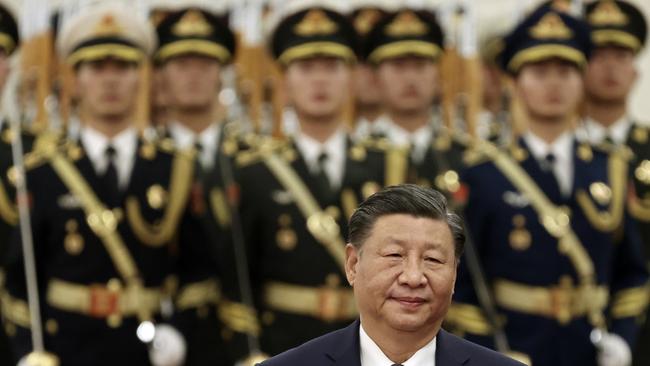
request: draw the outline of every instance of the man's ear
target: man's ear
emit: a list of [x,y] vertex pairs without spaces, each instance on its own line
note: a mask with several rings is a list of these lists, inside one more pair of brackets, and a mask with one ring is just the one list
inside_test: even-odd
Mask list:
[[357,270],[356,266],[359,260],[359,253],[356,247],[349,243],[346,246],[346,258],[345,265],[346,277],[350,285],[353,286],[357,275]]

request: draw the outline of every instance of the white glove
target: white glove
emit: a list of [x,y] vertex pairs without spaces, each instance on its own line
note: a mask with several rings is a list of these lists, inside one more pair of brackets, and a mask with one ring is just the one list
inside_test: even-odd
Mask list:
[[173,327],[169,325],[162,324],[155,326],[155,335],[149,350],[149,358],[154,366],[180,366],[184,363],[187,349],[185,340],[181,333]]
[[598,366],[629,366],[632,360],[630,348],[624,339],[623,339],[618,335],[611,333],[605,333],[598,345]]
[[58,357],[50,353],[44,352],[31,352],[20,359],[17,366],[58,366],[59,362]]
[[23,356],[19,361],[17,364],[17,366],[29,366],[27,360],[27,356]]

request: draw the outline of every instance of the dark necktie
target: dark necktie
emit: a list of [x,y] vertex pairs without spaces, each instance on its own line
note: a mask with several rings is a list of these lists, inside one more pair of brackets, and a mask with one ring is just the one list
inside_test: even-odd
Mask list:
[[415,140],[412,136],[410,140],[408,147],[410,161],[414,166],[417,165],[418,161],[417,156],[417,151],[416,147]]
[[194,144],[194,148],[197,155],[198,156],[200,156],[202,154],[203,150],[203,145],[198,141],[197,140]]
[[548,153],[540,162],[541,169],[545,172],[549,172],[553,174],[554,174],[553,168],[554,168],[556,160],[556,158],[553,153]]
[[615,145],[615,143],[611,135],[607,134],[604,139],[604,143],[607,145]]
[[110,144],[105,151],[105,156],[108,162],[108,165],[103,177],[103,181],[105,185],[106,190],[109,195],[108,199],[111,205],[118,205],[120,193],[118,176],[117,169],[115,163],[116,156],[116,152],[115,148]]
[[556,158],[553,153],[548,153],[545,157],[540,163],[544,172],[550,175],[551,180],[560,193],[562,195],[562,189],[559,183],[558,178],[554,169],[557,162]]
[[325,152],[320,152],[322,153],[318,156],[317,165],[317,170],[315,175],[319,188],[320,192],[328,196],[330,195],[332,190],[331,183],[326,173],[325,166],[326,163],[329,158]]
[[197,174],[199,174],[199,176],[202,176],[204,172],[204,168],[202,159],[203,151],[203,147],[201,143],[197,141],[194,144],[194,148],[196,155],[196,160],[198,169]]

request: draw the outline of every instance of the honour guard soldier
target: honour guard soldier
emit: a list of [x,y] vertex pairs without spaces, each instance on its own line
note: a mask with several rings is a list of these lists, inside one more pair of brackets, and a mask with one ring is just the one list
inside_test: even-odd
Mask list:
[[[214,268],[222,271],[226,293],[232,293],[231,286],[236,287],[238,282],[232,278],[237,269],[232,268],[233,258],[224,259],[219,248],[223,244],[221,237],[227,234],[230,223],[222,175],[223,169],[230,169],[230,159],[239,147],[236,123],[218,119],[217,114],[222,69],[229,66],[235,52],[235,37],[226,24],[214,14],[202,8],[186,8],[172,12],[158,25],[159,47],[154,57],[164,86],[170,120],[165,133],[179,149],[194,149],[197,156],[196,177],[192,197],[192,214],[198,218],[208,232],[215,258]],[[230,303],[220,300],[220,296],[211,299],[211,303],[205,304],[200,313],[201,321],[193,339],[188,340],[188,365],[217,365],[226,364],[225,350],[214,346],[223,343],[222,335],[232,338],[231,332],[256,332],[258,328],[253,310],[249,308],[248,322],[235,322],[242,317],[224,316],[227,329],[220,329],[217,307],[227,307]]]
[[458,170],[462,167],[462,147],[453,141],[451,133],[442,127],[438,117],[439,113],[434,112],[434,102],[440,97],[441,87],[439,61],[443,53],[443,32],[434,14],[426,10],[412,10],[408,8],[403,8],[380,20],[367,35],[364,50],[365,59],[374,67],[386,113],[375,124],[375,132],[397,146],[410,150],[411,165],[407,179],[411,182],[439,189],[449,195],[459,192]]
[[[17,214],[14,203],[12,183],[8,173],[13,164],[11,143],[15,133],[12,129],[9,122],[5,116],[0,116],[0,258],[4,259],[6,249],[6,244],[10,235],[12,228],[17,222]],[[10,57],[19,43],[17,24],[9,11],[0,5],[0,91],[4,90],[10,71]],[[31,140],[26,142],[31,143]]]
[[[647,195],[650,191],[650,179],[646,178],[645,171],[650,172],[650,146],[648,142],[649,132],[647,124],[635,120],[627,113],[627,100],[638,77],[636,57],[645,44],[647,32],[646,20],[640,10],[629,2],[608,0],[591,2],[586,9],[585,18],[592,27],[592,39],[595,44],[595,50],[588,67],[585,80],[587,116],[583,129],[590,141],[595,144],[605,143],[628,146],[634,154],[629,170],[633,181],[633,194],[629,195],[629,212],[638,221],[641,234],[645,245],[646,262],[650,269],[650,205]],[[646,324],[639,339],[636,354],[633,358],[635,365],[650,365],[650,351],[647,346],[650,341],[650,324],[646,317]]]
[[[51,148],[43,157],[40,165],[32,168],[27,175],[31,212],[41,314],[43,322],[45,348],[59,359],[62,365],[183,365],[186,342],[179,332],[194,328],[196,310],[185,310],[211,296],[204,288],[210,288],[209,256],[200,226],[186,211],[193,172],[192,155],[173,152],[172,148],[140,139],[131,119],[140,80],[138,66],[152,52],[156,42],[154,30],[127,7],[112,2],[84,8],[65,22],[57,44],[61,56],[73,67],[82,125],[78,141],[71,141]],[[16,234],[9,252],[4,314],[11,325],[12,344],[16,355],[21,358],[32,349],[29,334],[29,312],[26,306],[25,274],[22,263],[21,239]],[[172,312],[169,299],[173,297],[177,311]],[[163,324],[163,314],[169,323]]]
[[[500,341],[502,350],[523,353],[536,366],[582,365],[621,366],[628,364],[637,333],[636,318],[645,311],[647,274],[642,259],[640,237],[633,222],[625,212],[627,160],[623,152],[605,153],[577,140],[572,128],[583,89],[582,72],[590,55],[591,43],[588,25],[547,5],[532,13],[506,37],[501,66],[514,77],[516,93],[526,112],[527,130],[519,140],[507,149],[500,149],[486,142],[479,145],[487,160],[467,169],[464,179],[470,190],[465,214],[486,284],[475,281],[477,269],[463,263],[459,271],[454,301],[447,320],[468,338],[493,346],[490,337],[499,333],[507,338]],[[492,320],[477,306],[482,296],[478,288],[492,290],[493,306],[498,314]]]
[[[355,67],[354,78],[355,100],[355,110],[356,118],[354,129],[355,139],[364,139],[371,135],[373,123],[382,115],[382,102],[379,88],[376,84],[373,67],[365,62],[361,58]],[[388,1],[364,0],[357,0],[352,2],[352,6],[351,21],[355,28],[358,35],[361,40],[366,37],[376,23],[389,13],[392,2]],[[359,44],[363,44],[362,40]]]
[[[7,249],[13,227],[17,224],[18,215],[14,202],[14,189],[8,174],[13,163],[11,141],[13,133],[8,120],[0,116],[0,269],[3,268]],[[10,58],[19,43],[18,30],[15,19],[5,7],[0,5],[0,91],[4,90],[10,71]],[[0,328],[0,364],[9,364],[13,362],[8,342],[4,330]],[[3,274],[0,274],[0,295],[4,285]],[[33,139],[25,138],[23,143],[29,145]],[[2,306],[0,301],[0,310]]]
[[274,355],[350,322],[357,317],[353,296],[344,276],[345,222],[359,202],[386,184],[396,184],[402,181],[406,163],[399,151],[386,150],[384,146],[368,146],[352,142],[341,120],[341,115],[348,100],[355,55],[355,31],[347,17],[336,11],[338,2],[317,1],[306,3],[292,2],[280,17],[270,38],[273,55],[282,69],[287,95],[296,111],[300,125],[298,133],[289,139],[265,142],[248,152],[239,154],[237,158],[239,182],[242,194],[240,210],[250,261],[251,280],[260,315],[262,352]]
[[[503,80],[504,79],[503,72],[498,63],[498,58],[503,46],[502,41],[505,31],[499,32],[493,30],[487,31],[488,35],[481,42],[480,54],[482,63],[482,79],[483,109],[479,116],[479,124],[477,127],[477,135],[481,138],[491,141],[497,144],[505,144],[508,140],[510,133],[507,123],[508,117],[508,95]],[[489,23],[489,27],[494,28],[500,28],[494,22],[503,22],[500,18]]]

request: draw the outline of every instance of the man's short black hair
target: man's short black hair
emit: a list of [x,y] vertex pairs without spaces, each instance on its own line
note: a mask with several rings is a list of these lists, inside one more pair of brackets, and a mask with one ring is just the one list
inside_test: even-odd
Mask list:
[[421,217],[445,221],[449,226],[454,242],[456,260],[460,259],[464,249],[465,237],[462,218],[448,209],[447,201],[444,195],[433,189],[426,188],[411,184],[404,185],[390,186],[374,194],[365,200],[354,212],[349,222],[349,240],[352,245],[359,249],[370,235],[375,223],[379,217],[394,214],[405,214],[420,218]]

